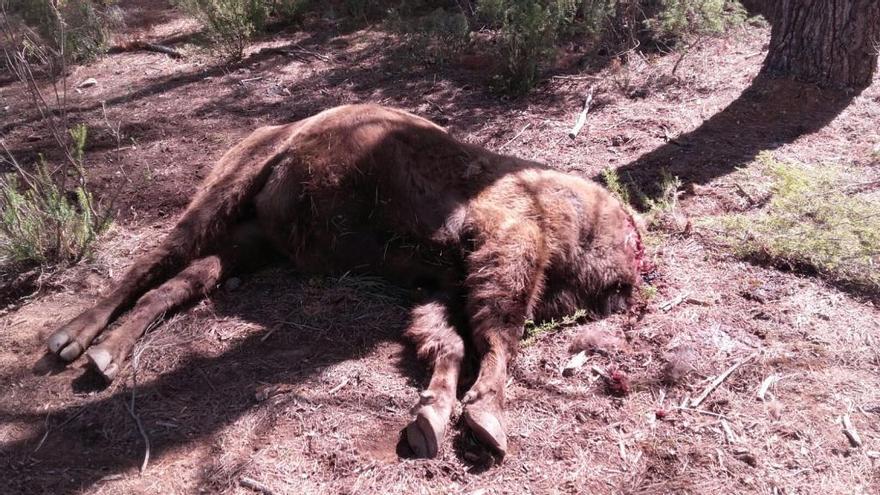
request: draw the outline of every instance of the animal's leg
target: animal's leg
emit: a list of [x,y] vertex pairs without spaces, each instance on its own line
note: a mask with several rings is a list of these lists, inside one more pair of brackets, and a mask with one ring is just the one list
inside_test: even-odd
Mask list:
[[199,236],[199,228],[192,226],[189,214],[185,214],[184,218],[160,245],[144,256],[138,259],[123,276],[114,289],[96,304],[54,332],[47,341],[49,350],[67,361],[72,361],[81,355],[110,322],[148,290],[162,281],[191,258],[195,249],[188,245],[192,243],[192,239]]
[[108,381],[112,381],[121,369],[122,365],[137,341],[153,323],[161,319],[166,314],[193,300],[202,297],[211,291],[229,272],[255,257],[265,259],[265,255],[260,252],[265,245],[261,234],[255,224],[248,223],[236,228],[229,242],[229,246],[217,254],[204,257],[196,260],[174,277],[142,296],[133,309],[124,316],[120,325],[111,331],[103,341],[86,351],[86,356],[92,364]]
[[412,321],[406,334],[415,343],[419,357],[429,362],[433,368],[433,374],[428,388],[421,393],[419,402],[412,408],[412,413],[415,417],[406,429],[407,441],[416,455],[423,458],[432,458],[436,456],[443,439],[456,397],[456,391],[461,365],[464,355],[464,342],[453,326],[447,305],[440,301],[435,300],[417,305],[412,312]]
[[482,442],[503,456],[507,450],[507,439],[503,420],[504,392],[509,367],[517,352],[525,321],[543,287],[543,275],[547,261],[541,232],[537,226],[524,221],[515,225],[498,221],[494,224],[500,227],[492,239],[478,240],[478,248],[469,255],[466,284],[468,291],[468,310],[475,347],[481,357],[479,374],[475,382],[462,400],[465,405],[464,418],[469,427]]
[[114,288],[96,304],[54,332],[47,341],[48,349],[68,362],[76,359],[108,324],[147,291],[164,281],[194,259],[205,256],[221,237],[229,234],[229,228],[240,214],[243,207],[260,189],[273,165],[283,159],[284,136],[291,131],[287,126],[260,128],[248,138],[226,153],[205,181],[177,224],[160,245],[136,261]]

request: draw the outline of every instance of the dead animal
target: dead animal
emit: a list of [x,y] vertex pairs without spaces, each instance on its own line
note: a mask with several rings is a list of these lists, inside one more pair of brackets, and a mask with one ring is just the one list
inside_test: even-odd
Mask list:
[[[422,457],[437,456],[453,407],[467,337],[480,357],[479,375],[463,398],[465,422],[478,439],[502,456],[507,450],[504,416],[504,388],[527,318],[539,321],[572,313],[580,307],[603,315],[626,307],[639,280],[644,250],[633,219],[617,200],[596,184],[534,162],[499,155],[452,138],[442,127],[403,111],[369,104],[337,107],[291,124],[260,128],[221,157],[172,231],[156,248],[139,258],[115,285],[89,309],[51,334],[48,349],[69,362],[85,353],[95,369],[112,381],[136,342],[156,319],[217,287],[220,281],[270,250],[285,254],[303,274],[358,270],[377,273],[406,286],[429,289],[430,297],[415,305],[407,334],[434,370],[428,388],[422,392],[405,433],[413,452]],[[121,323],[99,343],[91,343],[116,318]],[[456,314],[464,315],[464,323],[457,325]]]

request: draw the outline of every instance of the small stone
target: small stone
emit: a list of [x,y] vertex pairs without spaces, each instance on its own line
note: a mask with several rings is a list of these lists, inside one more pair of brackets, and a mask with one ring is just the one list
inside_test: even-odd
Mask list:
[[77,88],[86,88],[90,87],[95,86],[98,84],[97,80],[94,78],[88,78],[83,81],[77,85]]
[[566,377],[570,377],[574,375],[576,371],[582,367],[587,361],[587,356],[585,351],[580,351],[572,357],[564,367],[562,371],[562,375]]

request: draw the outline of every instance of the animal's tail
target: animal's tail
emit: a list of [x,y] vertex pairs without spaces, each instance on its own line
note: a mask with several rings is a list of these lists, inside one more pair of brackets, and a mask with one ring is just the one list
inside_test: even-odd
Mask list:
[[131,304],[147,290],[182,268],[190,261],[220,248],[223,237],[241,214],[243,208],[262,188],[275,164],[284,159],[289,144],[290,126],[260,128],[224,155],[206,179],[174,228],[158,246],[136,261],[124,276],[117,287],[102,303],[114,313]]

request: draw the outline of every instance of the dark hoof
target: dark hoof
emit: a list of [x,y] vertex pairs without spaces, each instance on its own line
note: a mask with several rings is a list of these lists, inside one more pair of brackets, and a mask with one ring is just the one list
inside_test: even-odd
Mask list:
[[505,456],[507,452],[507,439],[502,422],[498,414],[482,407],[473,405],[465,408],[463,415],[466,423],[470,429],[481,443],[485,445],[491,449],[501,457]]
[[444,438],[447,425],[451,412],[451,407],[443,407],[436,403],[437,397],[434,391],[427,390],[420,393],[420,402],[413,408],[412,412],[415,416],[414,420],[406,427],[406,437],[409,445],[417,458],[435,458],[438,454],[439,450]]

